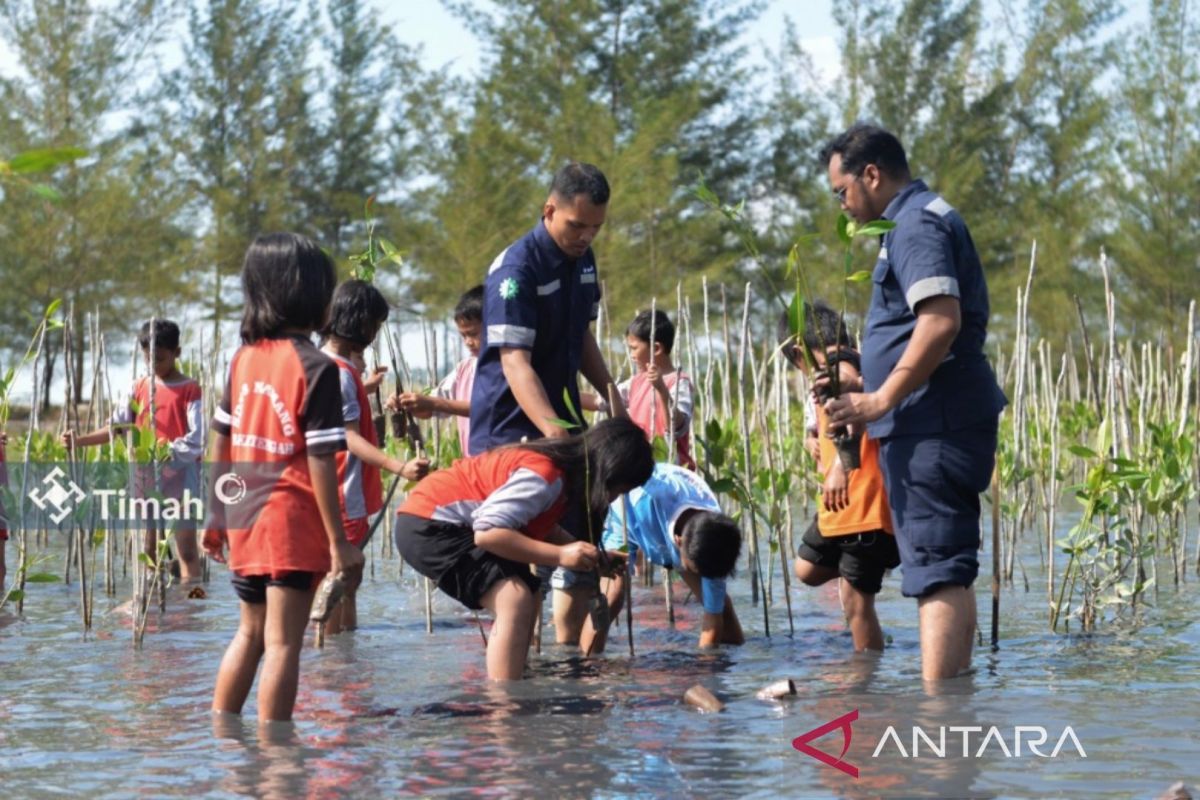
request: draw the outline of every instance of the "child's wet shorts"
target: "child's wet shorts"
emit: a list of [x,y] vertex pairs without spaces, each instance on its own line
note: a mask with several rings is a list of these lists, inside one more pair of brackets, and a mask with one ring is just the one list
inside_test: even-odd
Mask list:
[[994,467],[997,436],[995,422],[990,422],[976,427],[943,433],[883,438],[880,444],[880,461],[886,484],[903,569],[902,592],[907,597],[923,597],[946,585],[971,586],[978,574],[978,551],[980,543],[980,493],[988,488]]
[[474,545],[474,531],[469,527],[398,512],[394,532],[395,542],[404,560],[418,572],[434,581],[438,588],[470,609],[477,610],[483,608],[481,600],[496,583],[510,577],[518,577],[536,594],[540,585],[540,579],[532,573],[528,564],[522,564],[494,555]]
[[303,571],[284,572],[275,577],[267,575],[256,575],[244,576],[237,573],[233,573],[232,584],[240,601],[250,604],[261,604],[266,602],[267,587],[272,586],[293,589],[301,591],[311,591],[323,574]]
[[875,595],[880,591],[885,571],[900,565],[900,557],[894,536],[882,530],[828,537],[822,537],[815,518],[804,534],[798,552],[799,557],[820,567],[836,570],[855,589],[865,594]]
[[539,565],[537,571],[540,579],[554,589],[566,591],[577,588],[594,589],[598,586],[598,579],[596,570],[584,571],[576,571],[561,567],[552,567]]

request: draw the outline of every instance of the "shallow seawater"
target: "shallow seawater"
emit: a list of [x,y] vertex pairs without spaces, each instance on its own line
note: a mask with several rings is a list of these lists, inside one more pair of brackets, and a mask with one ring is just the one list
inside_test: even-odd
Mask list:
[[[891,644],[881,659],[851,655],[834,588],[791,588],[795,632],[791,634],[777,571],[767,639],[761,607],[753,607],[745,568],[731,586],[749,644],[703,654],[694,650],[698,605],[677,586],[677,626],[668,626],[660,585],[635,589],[635,657],[630,659],[623,620],[606,657],[586,661],[549,642],[532,662],[532,679],[501,688],[486,681],[480,632],[473,616],[445,596],[435,596],[433,635],[425,632],[423,596],[416,574],[374,551],[374,570],[360,598],[361,629],[305,651],[295,725],[258,729],[252,695],[244,716],[213,719],[208,710],[216,665],[237,623],[236,599],[221,567],[215,572],[207,600],[172,595],[164,617],[154,612],[144,648],[133,649],[122,598],[97,603],[95,631],[85,636],[78,621],[78,586],[32,585],[23,620],[0,614],[0,785],[9,797],[320,797],[359,796],[819,798],[826,797],[1154,797],[1175,781],[1200,778],[1200,595],[1194,582],[1178,593],[1166,586],[1139,630],[1117,627],[1090,636],[1051,634],[1046,630],[1044,590],[1004,589],[1000,650],[977,650],[976,673],[927,693],[920,683],[915,604],[899,596],[899,574],[887,578],[878,609]],[[857,710],[843,762],[858,768],[857,778],[792,748],[793,738]],[[701,683],[728,703],[720,714],[702,714],[680,701],[686,688]],[[755,691],[784,676],[796,680],[798,695],[782,702],[756,700]],[[990,631],[989,557],[979,587],[981,630]],[[836,728],[811,744],[835,757],[842,752],[843,732]],[[1036,551],[1024,559],[1032,587],[1041,587]],[[1075,736],[1051,755],[1068,725]]]

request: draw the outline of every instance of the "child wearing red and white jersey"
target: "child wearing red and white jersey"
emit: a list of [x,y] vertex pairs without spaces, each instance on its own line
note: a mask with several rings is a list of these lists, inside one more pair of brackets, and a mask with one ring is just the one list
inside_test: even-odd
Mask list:
[[[108,444],[122,428],[149,426],[152,408],[154,415],[153,423],[157,441],[169,445],[171,460],[162,466],[157,488],[167,498],[183,499],[185,489],[198,494],[198,463],[202,454],[204,433],[201,387],[197,381],[181,372],[177,362],[181,354],[179,326],[174,322],[163,318],[144,323],[137,339],[154,376],[137,379],[127,401],[118,405],[111,418],[110,424],[84,434],[69,430],[62,433],[61,440],[69,449]],[[195,530],[181,525],[173,532],[179,556],[180,577],[183,582],[200,580],[201,568]],[[153,558],[157,553],[157,536],[154,520],[148,520],[146,551]],[[152,491],[153,473],[146,468],[139,472],[137,491],[141,494]],[[155,395],[151,399],[151,385]]]
[[338,505],[336,453],[346,448],[338,367],[307,338],[325,324],[336,280],[333,262],[312,240],[294,234],[279,233],[258,236],[248,249],[241,274],[245,307],[240,330],[243,344],[232,359],[224,395],[214,417],[213,461],[224,466],[214,470],[204,548],[215,560],[225,562],[225,545],[241,612],[240,626],[219,667],[212,709],[218,713],[240,713],[262,661],[258,693],[259,722],[291,720],[296,696],[303,637],[317,584],[325,572],[341,573],[354,584],[363,563],[362,555],[345,537]]
[[580,436],[510,445],[455,462],[449,469],[434,472],[418,484],[399,509],[395,531],[396,546],[410,565],[468,608],[491,610],[495,619],[487,646],[487,673],[492,680],[521,679],[536,615],[539,578],[530,572],[530,563],[583,571],[596,568],[599,552],[593,543],[573,540],[558,524],[570,506],[585,506],[597,541],[611,500],[648,480],[653,468],[652,452],[644,432],[625,417],[602,421]]
[[[415,482],[428,474],[429,460],[420,457],[404,462],[389,456],[379,448],[375,427],[372,423],[367,391],[361,379],[361,357],[387,319],[389,311],[386,300],[374,286],[362,280],[353,279],[340,284],[334,293],[329,321],[323,332],[326,338],[322,351],[333,358],[339,369],[342,410],[346,432],[347,450],[337,453],[340,503],[343,527],[350,543],[361,549],[369,529],[369,518],[383,508],[383,490],[381,469]],[[357,585],[347,585],[342,599],[326,624],[325,633],[332,634],[357,628],[356,596]]]

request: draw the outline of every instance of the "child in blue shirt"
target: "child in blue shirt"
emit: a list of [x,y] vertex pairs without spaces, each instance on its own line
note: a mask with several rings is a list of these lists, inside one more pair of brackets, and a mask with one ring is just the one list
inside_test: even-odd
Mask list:
[[[603,543],[611,556],[624,544],[627,532],[629,564],[633,563],[639,549],[644,553],[648,562],[676,569],[696,597],[701,598],[704,610],[699,640],[700,648],[744,643],[744,635],[736,613],[726,593],[726,578],[732,573],[740,552],[742,537],[737,524],[722,512],[714,494],[701,477],[685,468],[659,462],[648,482],[613,503],[606,521]],[[602,579],[602,588],[608,600],[611,619],[615,619],[623,604],[626,574],[620,569],[611,579]],[[594,631],[590,615],[584,623],[579,641],[582,651],[595,654],[603,651],[608,631]]]

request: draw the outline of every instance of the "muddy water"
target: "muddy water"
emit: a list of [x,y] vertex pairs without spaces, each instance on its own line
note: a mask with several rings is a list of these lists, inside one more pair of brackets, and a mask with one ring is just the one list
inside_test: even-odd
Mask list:
[[[891,644],[882,659],[852,657],[833,589],[793,589],[794,635],[780,596],[771,613],[772,638],[764,637],[762,611],[751,606],[744,569],[731,587],[750,640],[745,647],[701,655],[693,650],[698,605],[679,602],[676,630],[668,627],[659,588],[637,588],[636,658],[630,658],[622,627],[605,658],[585,662],[551,645],[533,663],[534,679],[500,690],[485,680],[480,634],[472,617],[444,596],[436,598],[434,635],[424,632],[423,599],[414,575],[376,556],[375,572],[360,600],[361,629],[305,654],[296,725],[261,731],[255,723],[252,698],[245,718],[213,721],[207,710],[217,661],[236,624],[236,601],[224,573],[215,574],[208,600],[173,597],[166,616],[154,620],[142,651],[132,649],[126,615],[98,607],[96,631],[85,637],[78,628],[77,587],[33,586],[24,619],[0,619],[0,782],[7,797],[471,796],[488,797],[1152,797],[1175,781],[1200,779],[1200,595],[1194,585],[1178,594],[1166,588],[1138,631],[1116,628],[1092,637],[1046,633],[1043,593],[1005,590],[1001,650],[976,654],[977,673],[929,693],[920,686],[914,605],[899,596],[899,576],[888,577],[878,608]],[[792,748],[793,738],[856,711],[842,765],[858,769],[858,778]],[[729,704],[721,714],[703,715],[679,702],[686,688],[699,682]],[[783,676],[795,679],[799,695],[783,703],[755,700],[755,690]],[[840,727],[811,742],[816,749],[839,756],[845,736]],[[980,626],[990,629],[990,577],[980,580]],[[1041,586],[1035,553],[1025,558],[1032,586]],[[1068,726],[1074,736],[1052,754]]]

